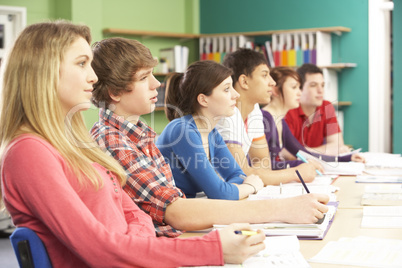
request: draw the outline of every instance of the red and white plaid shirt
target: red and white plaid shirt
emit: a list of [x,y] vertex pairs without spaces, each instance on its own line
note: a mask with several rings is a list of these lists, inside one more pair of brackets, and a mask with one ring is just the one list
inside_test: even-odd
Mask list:
[[164,219],[166,207],[180,197],[185,197],[184,193],[176,187],[172,177],[170,166],[166,163],[161,153],[154,143],[155,133],[151,128],[139,120],[136,126],[123,118],[116,115],[110,110],[101,108],[99,112],[99,122],[95,123],[91,130],[92,136],[102,149],[115,158],[124,168],[127,174],[127,181],[124,189],[136,204],[144,211],[150,215],[153,220],[158,236],[163,236],[176,237],[183,233],[164,223]]

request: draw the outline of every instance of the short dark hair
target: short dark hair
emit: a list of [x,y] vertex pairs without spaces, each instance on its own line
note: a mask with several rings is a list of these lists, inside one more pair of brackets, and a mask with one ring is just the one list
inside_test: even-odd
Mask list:
[[302,89],[306,80],[306,74],[314,74],[318,73],[323,74],[323,72],[317,65],[309,63],[306,63],[297,69],[298,74],[300,75],[301,81],[301,87]]
[[138,41],[130,39],[116,37],[114,38],[109,38],[93,44],[92,48],[94,55],[92,63],[92,67],[98,77],[98,81],[94,85],[92,101],[96,107],[100,107],[104,106],[108,108],[112,100],[109,95],[111,94],[118,96],[125,92],[131,91],[127,87],[133,80],[133,78],[136,72],[143,68],[151,68],[157,66],[157,61],[152,56],[150,50]]
[[262,64],[268,65],[267,61],[263,54],[260,53],[253,50],[244,48],[239,49],[226,55],[223,62],[223,65],[229,68],[233,71],[232,77],[233,81],[233,86],[238,81],[239,77],[243,74],[247,76],[251,76],[256,67]]

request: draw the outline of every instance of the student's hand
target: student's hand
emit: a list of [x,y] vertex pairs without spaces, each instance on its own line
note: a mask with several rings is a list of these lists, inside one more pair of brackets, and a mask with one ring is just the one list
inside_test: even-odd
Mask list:
[[243,183],[249,184],[253,185],[256,191],[258,191],[264,187],[264,184],[260,177],[256,175],[252,174],[252,175],[247,176]]
[[[309,163],[305,163],[301,164],[294,169],[296,169],[298,170],[301,176],[306,183],[308,182],[312,182],[315,178],[316,174],[316,168],[313,164]],[[294,174],[295,176],[296,181],[300,181],[297,176],[298,175]]]
[[366,162],[365,158],[360,154],[356,153],[357,154],[353,154],[351,157],[351,160],[355,162],[359,162],[364,163]]
[[339,154],[347,153],[351,152],[351,148],[345,145],[341,145],[343,146],[339,146]]
[[280,220],[290,223],[308,224],[317,222],[320,218],[321,219],[328,210],[328,207],[324,204],[327,204],[329,200],[329,196],[324,194],[312,194],[310,193],[290,198],[280,199],[284,207],[280,208],[285,212]]
[[237,230],[250,230],[250,224],[232,224],[227,227],[219,231],[223,251],[223,255],[225,263],[240,264],[244,262],[248,258],[256,254],[265,248],[265,244],[263,242],[265,239],[265,235],[262,230],[258,230],[257,234],[249,236],[245,235],[235,234],[234,231]]
[[314,164],[315,169],[321,172],[322,173],[324,173],[324,169],[322,165],[319,162],[312,159],[309,159],[308,162],[312,164],[313,166]]

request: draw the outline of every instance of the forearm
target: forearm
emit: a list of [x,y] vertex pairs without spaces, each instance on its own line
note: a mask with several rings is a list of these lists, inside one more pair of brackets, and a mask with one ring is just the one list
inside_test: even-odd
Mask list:
[[245,184],[235,185],[238,187],[239,193],[239,199],[243,199],[248,197],[249,195],[254,193],[256,190],[256,189],[252,184],[244,183]]
[[229,224],[239,222],[257,223],[270,222],[280,220],[286,216],[280,211],[281,203],[275,200],[257,200],[253,201],[247,200],[234,201],[205,199],[184,199],[180,198],[168,206],[165,215],[165,222],[177,229],[189,231],[204,229],[212,227],[213,224]]
[[286,183],[294,181],[297,181],[297,176],[293,168],[292,169],[274,170],[259,166],[255,166],[251,167],[247,167],[243,169],[243,170],[247,176],[254,174],[259,176],[263,182],[265,186],[268,185],[278,185],[281,183]]

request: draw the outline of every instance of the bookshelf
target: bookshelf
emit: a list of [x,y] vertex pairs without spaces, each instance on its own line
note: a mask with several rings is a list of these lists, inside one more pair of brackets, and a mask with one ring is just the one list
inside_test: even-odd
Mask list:
[[[175,42],[185,42],[189,40],[194,40],[198,41],[203,38],[243,36],[250,39],[262,37],[270,37],[273,35],[297,33],[316,32],[334,34],[340,36],[344,33],[351,32],[351,29],[343,26],[335,26],[333,27],[325,27],[309,28],[293,29],[277,30],[261,31],[239,32],[226,33],[206,34],[198,34],[180,33],[168,32],[150,31],[114,28],[107,28],[103,29],[103,34],[106,36],[129,36],[141,38],[142,40],[157,39],[168,39],[175,40]],[[316,64],[322,69],[327,71],[324,72],[333,77],[327,79],[335,79],[335,81],[330,83],[336,88],[329,89],[333,91],[336,90],[332,95],[334,106],[339,109],[339,108],[351,106],[353,102],[347,101],[337,101],[338,84],[337,83],[337,73],[343,70],[343,69],[356,67],[356,64],[352,63],[331,63],[323,65]],[[160,81],[170,73],[153,73]],[[189,63],[199,59],[196,55],[195,57],[189,59]],[[164,107],[157,107],[155,111],[163,111]],[[297,68],[297,66],[288,66],[290,67]],[[157,55],[154,50],[154,55]],[[195,47],[194,49],[199,50]]]
[[148,38],[155,37],[173,38],[178,39],[190,39],[199,38],[198,34],[177,33],[163,32],[154,31],[132,30],[128,29],[111,28],[107,28],[103,29],[103,31],[104,36],[117,35],[124,35],[146,37]]
[[263,31],[245,32],[224,33],[212,34],[197,34],[179,33],[165,32],[151,31],[135,30],[116,28],[107,28],[103,29],[103,35],[126,35],[146,37],[161,37],[172,38],[187,39],[204,37],[221,36],[231,36],[235,35],[254,36],[268,36],[274,34],[280,33],[301,32],[314,32],[318,31],[328,33],[335,33],[339,35],[343,32],[349,32],[352,30],[350,28],[339,26],[329,27],[307,28],[300,29],[282,30]]
[[273,34],[288,33],[312,32],[316,32],[318,31],[328,33],[334,33],[338,35],[339,35],[344,32],[350,32],[351,30],[352,29],[346,27],[340,26],[336,26],[334,27],[327,27],[307,28],[295,29],[277,30],[265,31],[243,32],[225,33],[219,34],[221,33],[215,34],[200,34],[199,37],[203,37],[224,36],[240,35],[249,36],[268,36]]

